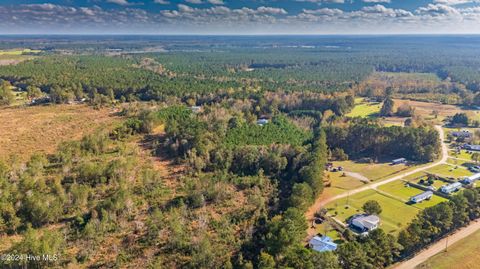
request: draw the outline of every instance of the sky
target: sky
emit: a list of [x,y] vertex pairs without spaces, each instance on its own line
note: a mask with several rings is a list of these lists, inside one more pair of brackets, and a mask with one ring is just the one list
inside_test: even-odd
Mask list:
[[217,35],[227,34],[231,35],[282,34],[466,34],[480,34],[480,0],[273,0],[269,1],[265,0],[0,0],[0,34],[153,34],[164,35],[179,34]]

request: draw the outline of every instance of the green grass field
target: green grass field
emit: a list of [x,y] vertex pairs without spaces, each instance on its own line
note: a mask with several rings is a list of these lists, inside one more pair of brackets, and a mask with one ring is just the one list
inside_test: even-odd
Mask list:
[[406,171],[415,167],[416,166],[396,165],[393,166],[388,163],[361,163],[353,161],[343,161],[339,162],[334,162],[334,166],[343,166],[346,171],[358,173],[366,177],[372,181],[376,181],[382,179],[392,176],[400,172]]
[[[400,199],[405,202],[408,202],[411,197],[419,194],[423,192],[422,190],[415,188],[410,186],[410,187],[406,186],[406,182],[398,180],[381,186],[380,185],[379,190],[388,193],[388,194]],[[422,209],[433,206],[439,203],[448,200],[446,199],[435,195],[430,199],[417,204],[411,206]]]
[[12,56],[28,54],[36,54],[42,52],[39,50],[24,49],[22,50],[0,50],[0,55],[7,55]]
[[346,221],[351,216],[362,212],[361,206],[368,200],[376,200],[381,206],[383,210],[380,215],[381,221],[381,227],[388,233],[396,234],[412,220],[421,209],[411,206],[395,199],[379,193],[373,190],[368,190],[348,197],[340,199],[329,204],[326,207],[331,215],[341,221]]
[[416,269],[472,269],[480,267],[477,255],[480,255],[480,244],[478,243],[480,240],[480,231],[478,231],[466,238],[448,247],[448,252],[442,252],[432,257],[425,262],[416,267]]
[[355,102],[356,104],[352,111],[346,115],[349,117],[375,117],[380,111],[381,107],[381,103],[374,103],[364,102],[364,98],[356,98]]
[[455,166],[444,164],[433,167],[427,170],[427,172],[447,177],[459,178],[472,175],[473,173],[466,169],[461,167],[460,165],[456,166]]

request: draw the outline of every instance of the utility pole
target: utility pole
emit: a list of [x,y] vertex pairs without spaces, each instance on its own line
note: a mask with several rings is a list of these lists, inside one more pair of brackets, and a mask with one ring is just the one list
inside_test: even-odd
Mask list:
[[448,250],[448,238],[449,238],[447,235],[445,247],[445,252],[449,251]]

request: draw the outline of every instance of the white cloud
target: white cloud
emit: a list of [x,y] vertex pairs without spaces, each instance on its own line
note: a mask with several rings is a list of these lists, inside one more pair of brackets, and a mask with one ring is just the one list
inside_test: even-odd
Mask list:
[[202,4],[203,3],[202,0],[185,0],[185,2],[193,4]]
[[436,16],[447,16],[458,15],[460,14],[458,10],[448,5],[440,4],[429,4],[425,7],[421,7],[416,10],[416,14],[417,13],[421,15]]
[[310,10],[305,9],[304,8],[303,13],[308,14],[318,15],[329,16],[338,16],[343,14],[344,13],[342,10],[338,9],[324,8],[320,8],[322,9]]
[[217,5],[222,5],[224,4],[223,0],[207,0],[210,4]]
[[326,3],[332,3],[341,4],[345,3],[345,0],[294,0],[298,2],[302,2],[319,3],[317,4]]
[[106,0],[106,2],[120,5],[124,6],[133,5],[135,4],[133,3],[131,3],[126,0]]
[[478,0],[434,0],[433,3],[436,4],[453,5],[458,5],[470,3],[479,3],[480,1]]
[[161,4],[163,5],[170,4],[170,2],[166,0],[154,0],[154,3]]
[[361,0],[365,3],[391,3],[391,0]]

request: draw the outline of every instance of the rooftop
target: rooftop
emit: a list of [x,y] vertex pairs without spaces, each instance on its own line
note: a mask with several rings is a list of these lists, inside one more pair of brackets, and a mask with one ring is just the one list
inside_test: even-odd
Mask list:
[[319,252],[332,251],[336,250],[337,246],[330,237],[326,236],[315,236],[309,241],[309,245],[310,245],[312,249]]

